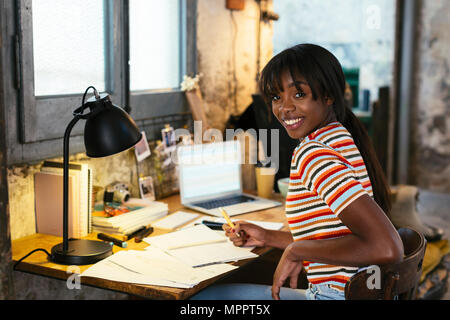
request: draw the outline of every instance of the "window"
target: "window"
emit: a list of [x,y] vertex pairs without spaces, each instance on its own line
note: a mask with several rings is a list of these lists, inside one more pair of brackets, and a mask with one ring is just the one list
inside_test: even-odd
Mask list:
[[[195,73],[196,66],[194,62],[195,52],[192,34],[195,33],[192,14],[194,1],[167,0],[163,1],[155,0],[129,0],[129,25],[130,81],[130,99],[129,103],[133,110],[133,118],[140,119],[162,116],[187,110],[187,106],[182,111],[177,107],[185,104],[184,94],[179,90],[182,77],[187,73]],[[162,106],[156,109],[155,106]]]
[[34,96],[59,95],[82,93],[90,85],[94,86],[100,91],[105,91],[105,71],[108,67],[105,63],[105,9],[103,0],[79,0],[75,1],[67,0],[33,0],[32,5],[33,54],[34,62]]
[[[19,95],[18,108],[20,113],[18,134],[20,138],[19,149],[23,149],[22,158],[38,159],[61,154],[60,145],[54,141],[63,137],[65,128],[72,118],[72,111],[79,107],[82,95],[88,86],[93,85],[101,92],[109,93],[114,104],[131,107],[131,115],[139,125],[139,121],[187,110],[186,102],[179,87],[183,73],[196,73],[195,28],[196,0],[76,0],[21,0],[16,3],[17,19],[16,44],[9,49],[16,52],[17,72]],[[83,125],[76,125],[72,132],[74,136],[82,134]],[[73,151],[80,152],[81,139],[74,139]],[[4,15],[13,13],[14,9],[7,5]],[[33,156],[25,155],[27,149],[38,151]],[[47,145],[42,152],[37,145]]]
[[[18,7],[20,27],[18,44],[19,48],[20,82],[21,143],[30,143],[61,138],[67,125],[73,117],[72,112],[81,104],[81,97],[87,87],[91,85],[98,86],[98,90],[108,92],[116,104],[123,105],[125,92],[121,79],[125,71],[124,38],[119,26],[122,20],[123,12],[122,2],[107,0],[82,0],[78,1],[64,0],[55,1],[47,0],[21,0]],[[81,135],[83,125],[77,125],[73,131],[73,135]]]
[[180,82],[181,62],[181,38],[182,30],[179,22],[182,14],[180,6],[180,1],[176,0],[157,1],[139,0],[130,0],[130,7],[130,87],[131,91],[136,91],[160,89],[178,88]]

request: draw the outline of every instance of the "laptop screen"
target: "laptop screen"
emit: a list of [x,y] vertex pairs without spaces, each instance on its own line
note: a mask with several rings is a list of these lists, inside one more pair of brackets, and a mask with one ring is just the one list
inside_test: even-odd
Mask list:
[[180,192],[182,202],[185,203],[202,199],[208,199],[217,196],[225,195],[241,191],[241,157],[239,141],[232,141],[218,142],[179,147],[177,150],[178,156]]

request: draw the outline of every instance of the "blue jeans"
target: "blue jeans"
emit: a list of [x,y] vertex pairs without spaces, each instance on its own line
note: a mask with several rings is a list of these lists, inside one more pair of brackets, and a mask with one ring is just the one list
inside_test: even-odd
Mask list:
[[324,284],[314,285],[310,284],[308,289],[306,291],[306,295],[308,300],[345,300],[345,293],[342,291],[337,291],[339,290],[333,288],[329,285],[328,284]]
[[[255,284],[242,284],[234,283],[232,284],[224,284],[211,286],[201,291],[189,299],[193,300],[272,300],[271,291],[271,286]],[[326,284],[314,285],[310,284],[308,289],[294,289],[283,287],[280,290],[280,300],[345,300],[344,292],[339,291]]]

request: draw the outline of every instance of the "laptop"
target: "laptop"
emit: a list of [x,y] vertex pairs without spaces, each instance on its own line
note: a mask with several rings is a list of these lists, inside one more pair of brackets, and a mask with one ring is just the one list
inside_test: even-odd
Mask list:
[[238,140],[219,142],[181,146],[177,148],[177,158],[178,162],[180,195],[182,206],[214,216],[222,217],[219,207],[224,208],[229,216],[239,215],[244,213],[266,209],[282,205],[280,202],[262,198],[252,195],[244,193],[242,189],[241,163],[241,146]]

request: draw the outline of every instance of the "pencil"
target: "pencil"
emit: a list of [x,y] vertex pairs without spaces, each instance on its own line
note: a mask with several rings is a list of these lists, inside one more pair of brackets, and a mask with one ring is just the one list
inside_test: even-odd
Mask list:
[[[229,226],[233,229],[235,228],[235,225],[233,224],[225,210],[221,207],[219,207],[219,209],[221,212],[223,216],[227,222]],[[240,237],[240,235],[238,232],[237,236]]]

